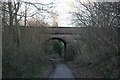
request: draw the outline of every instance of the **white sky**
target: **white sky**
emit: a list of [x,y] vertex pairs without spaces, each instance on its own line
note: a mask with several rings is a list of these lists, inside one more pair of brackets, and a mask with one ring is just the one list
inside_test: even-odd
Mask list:
[[[71,17],[72,18],[71,14],[68,13],[76,11],[74,7],[75,1],[77,0],[17,0],[18,1],[24,1],[36,3],[40,3],[47,4],[53,1],[54,1],[54,2],[56,6],[56,7],[55,11],[56,9],[55,13],[56,11],[58,15],[58,26],[68,27],[72,27],[71,23],[70,25],[71,21]],[[29,10],[29,14],[34,12],[36,10],[32,8]],[[81,0],[81,2],[86,3],[87,3],[88,0]],[[11,0],[7,0],[10,1],[11,1]],[[14,2],[15,0],[13,0]]]
[[[41,3],[46,4],[50,3],[54,1],[54,2],[56,6],[55,11],[56,9],[55,13],[56,11],[58,15],[58,21],[57,19],[58,23],[58,27],[59,26],[63,27],[61,26],[66,27],[72,27],[71,22],[72,14],[71,16],[70,12],[73,12],[77,10],[73,7],[76,5],[74,5],[76,0],[8,0],[9,1],[25,1],[35,3]],[[36,11],[35,8],[30,8],[30,9],[28,13],[30,14],[35,12]],[[89,1],[92,1],[90,0],[81,0],[81,2],[86,3]],[[20,9],[22,10],[20,11],[22,11],[24,7]],[[5,1],[7,1],[5,0],[3,0]],[[39,19],[39,16],[38,17]]]
[[[57,4],[55,11],[56,9],[57,14],[59,15],[58,18],[58,25],[61,26],[65,27],[69,27],[73,26],[69,23],[71,23],[71,19],[72,17],[70,13],[69,15],[69,12],[73,12],[76,11],[74,7],[75,1],[75,0],[17,0],[20,1],[25,1],[30,2],[28,1],[35,3],[41,3],[46,4],[51,2],[54,1],[55,4],[56,2],[56,6]],[[88,1],[97,1],[95,0],[81,0],[81,2],[85,3],[86,5]],[[34,12],[35,9],[30,9],[29,14]],[[11,0],[3,0],[6,1],[13,1]],[[12,0],[14,1],[16,0]]]
[[[70,21],[71,15],[68,13],[75,10],[74,9],[73,7],[75,7],[73,5],[75,1],[75,0],[26,0],[29,1],[35,3],[41,3],[46,4],[51,2],[54,1],[54,2],[56,6],[55,11],[56,9],[55,13],[56,11],[58,15],[58,26],[69,27],[73,25],[68,25],[72,22]],[[32,13],[35,11],[33,9],[30,11],[28,12]],[[24,0],[24,1],[25,1],[25,0]]]
[[73,7],[75,1],[73,0],[58,0],[56,1],[57,5],[57,10],[59,17],[58,18],[59,26],[63,26],[65,27],[69,26],[67,27],[71,26],[73,25],[68,25],[71,23],[70,19],[72,16],[68,13],[75,10],[72,9],[74,9],[74,5]]

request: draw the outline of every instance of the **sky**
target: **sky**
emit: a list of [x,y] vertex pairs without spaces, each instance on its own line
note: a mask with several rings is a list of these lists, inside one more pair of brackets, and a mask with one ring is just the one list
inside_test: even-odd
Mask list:
[[[55,5],[56,5],[55,9],[55,13],[56,11],[58,15],[58,21],[57,19],[58,25],[58,26],[65,27],[73,27],[73,25],[71,25],[71,22],[72,14],[69,13],[72,12],[76,11],[77,10],[73,7],[76,5],[76,0],[17,0],[20,1],[25,1],[35,3],[41,3],[46,4],[50,3],[54,1]],[[31,8],[29,11],[29,15],[31,13],[33,13],[35,12],[35,8]],[[91,0],[81,0],[81,2],[85,3],[86,5],[88,1],[93,1]],[[24,8],[21,8],[21,12],[23,9]],[[12,0],[8,0],[10,1]]]
[[[71,18],[73,17],[71,13],[70,15],[70,12],[74,12],[77,10],[73,7],[76,5],[76,0],[15,0],[18,1],[25,1],[33,3],[37,3],[48,4],[54,1],[54,3],[56,6],[54,10],[56,10],[54,11],[58,14],[57,23],[58,21],[58,26],[65,27],[73,27],[73,25],[71,23]],[[37,10],[34,8],[30,8],[29,13],[29,15],[35,12]],[[93,1],[91,0],[79,0],[85,4],[87,4],[88,1]],[[22,6],[21,11],[23,10],[25,5],[23,5],[23,8]],[[10,1],[16,1],[14,0],[7,0]]]
[[58,18],[59,26],[69,27],[72,26],[71,23],[71,17],[72,17],[70,13],[71,12],[75,11],[74,10],[74,2],[76,1],[72,0],[57,0],[56,4],[57,2],[57,8],[56,6],[59,17]]
[[[58,23],[58,26],[65,27],[72,27],[71,23],[71,19],[70,18],[72,17],[71,14],[68,13],[75,11],[74,6],[74,4],[75,0],[27,0],[28,1],[35,3],[40,3],[47,4],[53,2],[51,1],[55,1],[54,2],[56,6],[54,10],[55,10],[56,13],[57,11],[58,17],[58,21],[57,19]],[[33,8],[30,12],[29,10],[29,13],[33,13],[34,11],[34,10]]]
[[[65,27],[73,27],[72,23],[71,25],[71,20],[73,16],[71,16],[73,15],[69,13],[72,12],[73,12],[77,11],[75,7],[73,6],[76,6],[76,0],[23,0],[24,1],[36,3],[41,3],[46,4],[50,3],[54,1],[55,6],[56,4],[55,12],[57,12],[58,16],[57,23],[58,21],[58,26]],[[103,0],[80,0],[82,3],[87,4],[89,3],[89,1],[93,2],[96,1],[103,1]],[[35,9],[31,9],[29,12],[29,13],[33,13]],[[110,1],[112,0],[108,0],[106,1]],[[20,1],[22,0],[20,0],[18,0]],[[105,1],[107,0],[104,0]]]

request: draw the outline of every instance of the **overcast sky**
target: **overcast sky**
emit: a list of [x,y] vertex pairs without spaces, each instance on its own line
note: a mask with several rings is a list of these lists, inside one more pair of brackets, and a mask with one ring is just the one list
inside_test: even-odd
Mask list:
[[[54,1],[55,6],[56,4],[55,12],[57,12],[58,16],[58,25],[62,27],[69,27],[73,25],[70,25],[71,21],[70,17],[71,19],[71,14],[68,13],[74,11],[75,11],[74,8],[74,6],[75,0],[26,0],[29,1],[35,3],[40,3],[47,4],[53,1]],[[31,13],[32,13],[36,10],[34,9],[32,9],[28,12]],[[23,9],[22,7],[21,9]],[[24,0],[24,1],[25,1],[25,0]]]
[[[58,15],[58,21],[57,19],[58,23],[58,26],[65,27],[72,27],[71,22],[72,14],[71,16],[70,12],[73,12],[77,10],[73,7],[77,4],[76,3],[75,1],[77,0],[17,0],[16,1],[25,1],[35,3],[41,3],[46,4],[50,3],[54,1],[54,3],[56,6],[55,11]],[[32,8],[30,8],[28,14],[29,12],[29,15],[34,13],[36,10],[37,9],[32,6]],[[81,0],[81,2],[86,3],[89,1],[93,1],[91,0]],[[22,11],[23,10],[25,5],[24,4],[20,11]],[[4,0],[5,1],[10,1],[12,0]],[[11,1],[15,1],[15,0],[13,0]],[[38,17],[39,19],[39,16]]]
[[[56,6],[56,8],[55,9],[58,15],[58,21],[57,19],[58,23],[58,26],[65,27],[72,27],[71,22],[72,14],[71,16],[70,12],[73,12],[77,10],[73,7],[77,4],[76,3],[75,1],[77,0],[17,0],[20,1],[25,1],[35,3],[41,3],[46,4],[50,3],[54,1],[54,3]],[[29,11],[29,15],[31,13],[34,13],[36,9],[35,8],[31,8]],[[81,0],[81,2],[86,3],[89,1],[93,1],[91,0]],[[21,12],[23,10],[24,6],[24,4],[22,9],[21,7]],[[12,0],[10,0],[8,0],[10,1]],[[14,1],[16,0],[13,0]]]

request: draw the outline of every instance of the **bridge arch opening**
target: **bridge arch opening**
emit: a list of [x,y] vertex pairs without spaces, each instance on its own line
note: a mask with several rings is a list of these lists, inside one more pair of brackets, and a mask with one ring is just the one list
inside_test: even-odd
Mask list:
[[66,46],[66,41],[60,38],[55,37],[53,38],[48,39],[45,43],[45,53],[48,55],[57,55],[62,58],[64,59],[65,58]]

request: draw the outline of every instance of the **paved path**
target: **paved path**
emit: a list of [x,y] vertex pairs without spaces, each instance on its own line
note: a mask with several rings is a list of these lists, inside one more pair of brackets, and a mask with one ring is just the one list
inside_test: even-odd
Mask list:
[[75,78],[71,70],[72,69],[70,69],[64,64],[58,62],[58,64],[56,60],[55,63],[53,60],[54,64],[53,62],[54,66],[54,68],[52,72],[49,76],[49,78],[72,78],[72,80],[75,80]]

